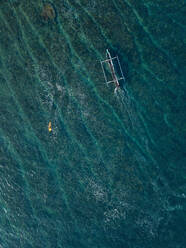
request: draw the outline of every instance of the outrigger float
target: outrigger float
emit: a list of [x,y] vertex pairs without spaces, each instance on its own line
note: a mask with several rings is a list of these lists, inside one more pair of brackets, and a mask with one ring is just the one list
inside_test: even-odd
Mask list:
[[[120,84],[119,82],[120,80],[124,80],[125,82],[125,78],[123,74],[123,73],[118,56],[114,57],[111,57],[111,55],[108,49],[106,49],[106,60],[100,61],[104,76],[105,80],[107,85],[111,83],[114,83],[116,87],[114,91],[115,92],[120,88]],[[106,63],[108,65],[111,75],[111,80],[108,80],[106,75],[106,71],[104,67],[104,63]],[[120,77],[118,78],[116,73],[115,66],[114,67],[115,60],[118,65],[118,66]]]

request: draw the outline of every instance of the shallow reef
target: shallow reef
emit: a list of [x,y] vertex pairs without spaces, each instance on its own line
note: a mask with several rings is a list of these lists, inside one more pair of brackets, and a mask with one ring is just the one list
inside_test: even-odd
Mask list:
[[53,21],[55,20],[57,15],[56,16],[56,11],[53,5],[49,3],[45,3],[47,4],[44,4],[41,14],[42,19],[46,22]]

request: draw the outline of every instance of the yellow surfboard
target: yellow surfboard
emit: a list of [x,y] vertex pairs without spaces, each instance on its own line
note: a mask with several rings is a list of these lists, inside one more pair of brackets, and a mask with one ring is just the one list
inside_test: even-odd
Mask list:
[[52,131],[51,122],[49,122],[48,127],[48,131],[51,132]]

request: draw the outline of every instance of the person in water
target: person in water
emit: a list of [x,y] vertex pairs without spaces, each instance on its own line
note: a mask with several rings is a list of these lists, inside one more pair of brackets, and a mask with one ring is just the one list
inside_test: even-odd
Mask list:
[[48,131],[51,132],[52,131],[51,122],[49,122],[48,127]]

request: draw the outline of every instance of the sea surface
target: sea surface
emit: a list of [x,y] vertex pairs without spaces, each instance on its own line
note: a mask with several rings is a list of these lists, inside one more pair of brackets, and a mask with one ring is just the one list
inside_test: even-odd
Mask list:
[[[0,0],[0,248],[186,248],[186,149],[185,80],[186,72],[184,68],[186,51],[184,44],[186,40],[186,23],[185,14],[186,6],[184,0],[59,0],[47,2],[40,0]],[[106,85],[100,62],[106,58],[106,48],[113,56],[118,56],[126,79],[121,81],[121,88],[115,93],[113,84]],[[52,131],[47,130],[50,121]]]

